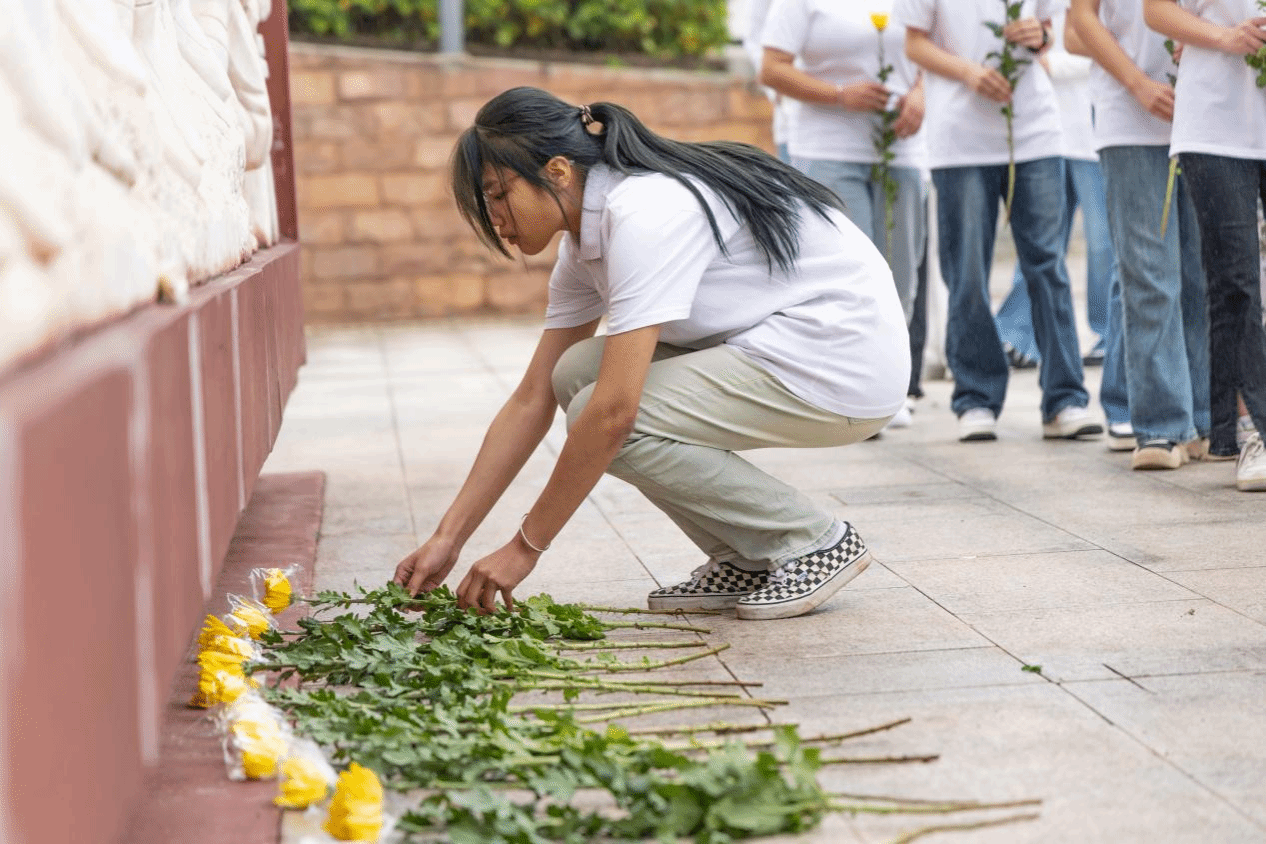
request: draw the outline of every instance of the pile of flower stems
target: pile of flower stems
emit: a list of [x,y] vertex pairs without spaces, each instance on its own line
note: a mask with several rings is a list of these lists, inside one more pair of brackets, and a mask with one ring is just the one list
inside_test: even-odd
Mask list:
[[[1005,823],[1034,818],[1036,801],[985,803],[969,800],[940,801],[828,793],[816,776],[827,765],[929,762],[935,755],[849,757],[824,753],[850,739],[900,727],[908,718],[846,734],[801,738],[795,725],[774,723],[766,713],[783,702],[752,697],[750,682],[684,677],[678,667],[715,656],[728,646],[708,644],[707,629],[683,622],[606,620],[600,617],[644,611],[559,604],[543,594],[517,603],[515,610],[482,615],[460,609],[445,588],[415,598],[391,585],[355,594],[322,591],[309,601],[313,613],[292,632],[268,631],[261,640],[265,654],[251,669],[270,679],[263,694],[290,717],[295,731],[318,742],[338,767],[354,761],[375,771],[402,806],[393,831],[399,840],[495,844],[692,839],[703,844],[812,829],[830,812],[905,814],[975,813],[971,822],[923,827],[903,837],[904,842],[934,831]],[[670,711],[714,716],[704,722],[667,725],[659,723]],[[747,719],[736,723],[716,720],[717,715],[739,713]]]

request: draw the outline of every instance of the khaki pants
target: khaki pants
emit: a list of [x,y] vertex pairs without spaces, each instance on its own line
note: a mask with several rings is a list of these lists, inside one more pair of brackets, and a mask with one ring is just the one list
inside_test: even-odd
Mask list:
[[[659,344],[650,367],[634,429],[607,471],[638,488],[648,499],[668,515],[707,556],[751,570],[768,569],[827,546],[838,532],[836,517],[802,493],[767,474],[733,452],[764,447],[831,447],[863,441],[882,429],[889,419],[853,419],[822,410],[793,395],[775,378],[741,352],[724,345],[696,351]],[[561,358],[553,373],[553,387],[570,429],[591,396],[606,338],[595,337],[572,346]]]

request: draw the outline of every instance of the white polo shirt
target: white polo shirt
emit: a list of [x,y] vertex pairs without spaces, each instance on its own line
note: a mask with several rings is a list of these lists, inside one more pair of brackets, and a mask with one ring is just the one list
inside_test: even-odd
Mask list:
[[854,418],[877,418],[897,412],[904,400],[910,372],[909,342],[903,313],[888,265],[870,240],[840,212],[830,211],[830,223],[805,207],[802,212],[799,256],[791,273],[770,267],[755,241],[714,192],[696,180],[718,222],[727,253],[719,250],[704,212],[695,197],[680,182],[661,174],[624,176],[601,164],[591,169],[585,185],[580,236],[565,234],[550,282],[545,328],[569,328],[606,316],[609,335],[660,324],[662,343],[698,350],[724,343],[742,351],[778,378],[794,394],[817,407]]
[[[918,68],[904,56],[904,27],[891,21],[881,35],[871,21],[871,12],[887,13],[892,0],[877,0],[869,4],[842,2],[838,0],[774,0],[762,32],[762,44],[796,56],[796,66],[811,76],[838,86],[878,80],[880,37],[884,47],[884,61],[894,69],[885,86],[897,97],[904,96],[916,82]],[[874,112],[861,112],[799,100],[790,112],[789,151],[795,157],[868,164],[879,161],[873,140],[880,126],[880,116]],[[916,168],[924,166],[923,132],[893,143],[894,165]]]
[[[923,131],[927,141],[929,167],[934,168],[998,165],[1008,162],[1006,122],[1000,104],[975,93],[959,82],[930,72],[925,77],[927,107]],[[987,58],[988,53],[1001,49],[1002,41],[984,24],[1004,22],[1004,4],[998,0],[897,0],[893,14],[904,26],[928,32],[932,43],[968,61],[997,67],[997,60]],[[1032,63],[1024,67],[1013,96],[1014,107],[1015,161],[1026,161],[1063,155],[1060,118],[1051,79],[1028,49],[1015,46],[1014,55],[1033,59]],[[1021,17],[1050,18],[1067,7],[1067,0],[1022,0]]]
[[[1266,160],[1266,88],[1257,88],[1256,71],[1246,64],[1243,57],[1187,44],[1182,55],[1175,95],[1175,109],[1170,153],[1195,152],[1242,159]],[[1262,14],[1254,0],[1182,0],[1181,5],[1205,20],[1220,26],[1231,27]]]
[[[1147,111],[1118,80],[1096,63],[1091,68],[1091,93],[1095,111],[1094,137],[1096,149],[1124,146],[1162,146],[1169,143],[1171,124]],[[1150,29],[1144,20],[1142,5],[1135,0],[1100,0],[1099,18],[1132,62],[1153,81],[1169,84],[1168,74],[1177,74],[1178,69],[1164,47],[1165,36]]]

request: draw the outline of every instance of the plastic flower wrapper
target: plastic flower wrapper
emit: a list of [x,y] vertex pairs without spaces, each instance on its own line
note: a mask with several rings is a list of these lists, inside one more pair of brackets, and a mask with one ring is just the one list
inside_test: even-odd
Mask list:
[[296,739],[291,742],[279,772],[279,792],[273,801],[275,805],[290,809],[303,809],[324,799],[337,780],[337,775],[318,746],[309,739]]
[[377,842],[383,826],[383,790],[376,774],[371,770],[352,762],[347,770],[339,774],[334,796],[330,804],[328,816],[323,828],[338,841],[354,841]]
[[247,658],[234,654],[229,654],[214,650],[204,650],[198,656],[199,670],[198,686],[190,702],[191,707],[209,708],[218,704],[231,704],[245,693],[258,685],[256,681],[246,676],[243,665]]
[[277,775],[280,761],[287,756],[290,740],[289,731],[280,712],[265,702],[253,691],[241,696],[223,712],[220,720],[227,725],[224,747],[229,778],[236,780],[269,778]]
[[234,595],[230,595],[229,600],[232,610],[225,618],[226,623],[239,626],[245,635],[249,635],[251,639],[258,639],[265,630],[275,627],[271,612],[260,602]]
[[250,576],[253,592],[259,598],[260,602],[274,614],[279,613],[291,605],[293,598],[291,579],[297,571],[297,567],[291,566],[284,568],[259,568],[251,571]]

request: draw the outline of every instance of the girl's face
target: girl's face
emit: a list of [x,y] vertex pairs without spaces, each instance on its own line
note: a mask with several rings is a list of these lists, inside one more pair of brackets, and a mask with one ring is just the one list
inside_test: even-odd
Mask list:
[[524,255],[537,255],[547,247],[558,232],[565,230],[578,230],[578,222],[574,229],[564,208],[569,206],[573,172],[567,172],[562,179],[552,166],[563,159],[553,159],[546,166],[545,176],[557,187],[557,195],[548,190],[534,186],[513,170],[485,167],[482,182],[482,189],[489,216],[499,235],[511,246],[516,246]]

